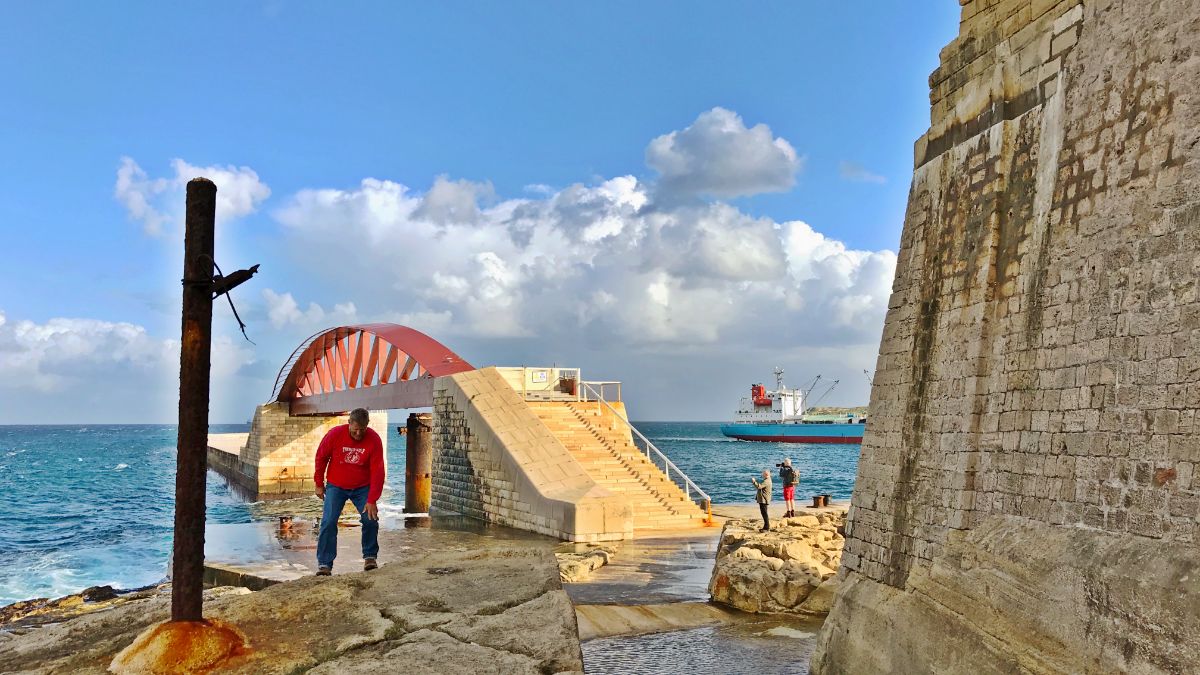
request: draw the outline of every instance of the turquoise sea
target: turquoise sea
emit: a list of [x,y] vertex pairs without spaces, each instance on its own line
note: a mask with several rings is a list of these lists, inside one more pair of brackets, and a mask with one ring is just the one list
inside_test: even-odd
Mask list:
[[[58,597],[98,584],[130,589],[155,583],[164,579],[171,545],[175,459],[175,426],[169,425],[0,426],[0,605],[35,597]],[[639,422],[635,425],[718,503],[752,502],[753,491],[749,478],[789,456],[802,473],[798,502],[811,494],[829,493],[836,499],[850,498],[860,446],[759,443],[729,440],[720,435],[718,423],[670,422]],[[269,520],[280,514],[317,515],[320,502],[313,497],[250,503],[237,496],[218,475],[210,471],[207,485],[208,523],[223,524]],[[380,508],[398,511],[403,503],[404,443],[392,424],[389,442],[389,477]],[[247,431],[247,425],[212,425],[213,433]]]

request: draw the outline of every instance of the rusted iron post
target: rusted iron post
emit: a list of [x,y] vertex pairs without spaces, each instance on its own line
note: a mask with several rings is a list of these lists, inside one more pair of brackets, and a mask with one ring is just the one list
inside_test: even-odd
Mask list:
[[186,206],[179,405],[172,589],[172,621],[202,621],[202,598],[209,397],[210,378],[213,262],[217,185],[205,178],[194,178],[186,186]]
[[428,513],[431,500],[432,440],[432,416],[428,413],[410,413],[407,420],[406,435],[405,508],[405,513]]

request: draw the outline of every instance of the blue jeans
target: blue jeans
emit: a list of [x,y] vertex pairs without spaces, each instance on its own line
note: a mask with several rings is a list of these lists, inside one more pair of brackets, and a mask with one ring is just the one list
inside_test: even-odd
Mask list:
[[333,562],[337,554],[337,538],[338,520],[347,500],[351,501],[360,514],[360,519],[362,526],[362,553],[364,558],[376,558],[379,550],[378,539],[379,522],[366,517],[364,512],[369,491],[369,485],[351,490],[343,489],[327,483],[325,493],[323,513],[319,533],[317,549],[317,560],[319,566],[332,568]]

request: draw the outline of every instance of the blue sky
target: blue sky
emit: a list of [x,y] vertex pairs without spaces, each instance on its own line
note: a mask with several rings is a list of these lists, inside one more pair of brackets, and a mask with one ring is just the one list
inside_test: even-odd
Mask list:
[[206,8],[193,5],[41,3],[0,7],[0,149],[0,423],[171,421],[174,403],[173,343],[178,337],[181,183],[199,172],[216,176],[226,205],[219,226],[218,260],[226,269],[262,262],[262,273],[236,295],[257,346],[241,342],[231,318],[219,312],[213,421],[243,421],[269,393],[275,370],[304,336],[344,321],[403,320],[442,340],[475,364],[566,363],[585,367],[585,377],[623,380],[635,419],[722,419],[749,382],[765,380],[778,364],[800,381],[819,373],[845,380],[829,402],[866,403],[864,368],[873,369],[912,167],[912,143],[928,126],[927,78],[942,47],[957,33],[958,3],[764,3],[735,9],[726,3],[217,3]]

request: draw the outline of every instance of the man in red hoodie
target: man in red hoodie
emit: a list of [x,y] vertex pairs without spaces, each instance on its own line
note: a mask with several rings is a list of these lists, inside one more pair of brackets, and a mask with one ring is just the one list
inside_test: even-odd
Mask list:
[[316,495],[325,501],[317,547],[318,575],[329,576],[337,553],[337,530],[339,517],[347,500],[351,501],[361,515],[364,571],[377,568],[378,540],[378,500],[381,495],[386,471],[381,439],[375,431],[369,428],[369,412],[361,407],[350,412],[348,424],[335,427],[329,430],[319,445],[316,455],[314,481]]

